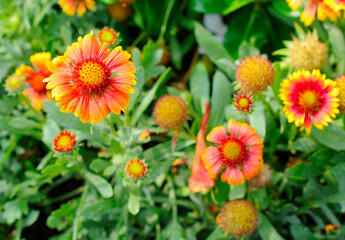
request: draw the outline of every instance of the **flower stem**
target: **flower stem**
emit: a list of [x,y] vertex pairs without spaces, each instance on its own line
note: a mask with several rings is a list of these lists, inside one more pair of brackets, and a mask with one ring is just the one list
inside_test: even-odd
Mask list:
[[159,35],[158,42],[163,42],[164,36],[166,31],[169,18],[173,7],[175,2],[175,0],[169,0],[164,16],[163,23],[161,27],[161,30]]
[[81,194],[81,199],[77,210],[76,217],[74,220],[73,225],[73,231],[72,240],[77,240],[78,236],[78,231],[80,222],[81,212],[84,206],[87,194],[88,194],[89,188],[89,183],[90,182],[86,181],[84,189],[82,195]]

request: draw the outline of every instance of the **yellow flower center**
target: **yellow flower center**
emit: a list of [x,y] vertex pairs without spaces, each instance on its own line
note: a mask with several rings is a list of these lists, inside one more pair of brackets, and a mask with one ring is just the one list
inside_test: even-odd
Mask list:
[[101,41],[104,42],[109,43],[113,42],[115,37],[113,33],[110,31],[104,31],[103,33],[102,31],[101,37]]
[[247,108],[249,104],[249,100],[246,98],[243,97],[239,99],[238,104],[241,108]]
[[66,135],[61,135],[57,141],[56,146],[62,149],[64,149],[70,147],[73,143],[73,141],[71,137],[72,136]]
[[318,98],[319,100],[318,94],[313,91],[309,90],[304,91],[299,97],[299,104],[303,107],[308,110],[312,110],[318,107],[319,103]]
[[143,172],[144,168],[143,166],[140,162],[134,161],[129,165],[129,168],[127,169],[130,174],[136,176],[141,176],[139,175]]
[[104,66],[97,62],[91,61],[85,61],[81,66],[78,72],[79,74],[79,78],[84,84],[89,85],[98,85],[103,82],[106,76],[105,70]]
[[241,144],[237,142],[233,141],[229,141],[225,143],[223,147],[223,151],[224,157],[225,157],[230,160],[234,160],[238,159],[241,153]]
[[7,78],[6,84],[9,90],[14,90],[19,88],[23,86],[23,80],[18,77],[14,76]]

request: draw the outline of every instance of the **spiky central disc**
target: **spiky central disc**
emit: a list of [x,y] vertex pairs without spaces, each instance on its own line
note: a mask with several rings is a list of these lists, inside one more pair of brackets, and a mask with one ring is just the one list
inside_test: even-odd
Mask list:
[[101,36],[100,38],[102,39],[99,39],[103,42],[109,43],[113,42],[115,38],[114,34],[110,31],[105,31],[103,32],[102,32],[100,36]]
[[299,99],[299,103],[301,106],[302,107],[307,110],[315,110],[319,107],[320,103],[319,99],[319,95],[315,92],[311,90],[307,90],[300,94]]
[[129,171],[131,175],[139,176],[142,172],[143,172],[144,168],[142,164],[138,162],[133,162],[129,165],[128,169],[128,173]]
[[236,166],[243,163],[245,161],[247,154],[246,148],[242,141],[236,138],[229,138],[223,142],[220,147],[221,155],[222,155],[222,159],[225,164],[229,166]]
[[99,85],[105,80],[106,76],[105,70],[104,66],[100,63],[93,61],[85,61],[80,67],[78,71],[79,75],[79,79],[86,85]]
[[57,147],[62,148],[60,149],[65,149],[73,145],[74,144],[73,141],[72,137],[68,135],[61,135],[57,141],[56,143]]
[[241,108],[247,108],[249,106],[249,102],[248,98],[243,97],[239,99],[238,104]]

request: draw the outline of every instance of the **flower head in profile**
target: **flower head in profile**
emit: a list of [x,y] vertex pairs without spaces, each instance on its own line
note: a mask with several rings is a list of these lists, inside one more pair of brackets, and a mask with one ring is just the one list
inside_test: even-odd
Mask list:
[[278,50],[273,53],[275,55],[280,55],[285,56],[280,64],[281,67],[288,68],[292,68],[296,70],[303,70],[311,71],[314,69],[323,69],[328,57],[328,50],[326,44],[320,41],[316,29],[312,32],[305,33],[303,29],[299,25],[295,23],[295,25],[297,36],[293,36],[293,41],[285,41],[283,42],[286,47]]
[[9,94],[15,94],[23,88],[25,83],[23,77],[12,74],[12,75],[8,77],[5,81],[5,88]]
[[300,21],[304,23],[305,26],[309,26],[313,23],[314,19],[315,21],[316,15],[318,20],[323,21],[327,19],[327,18],[334,22],[340,15],[340,14],[337,9],[336,11],[335,9],[337,5],[333,5],[333,0],[330,1],[326,0],[287,0],[288,5],[289,5],[292,10],[295,10],[302,6],[305,6],[303,11],[300,17]]
[[339,90],[339,95],[337,97],[339,100],[339,108],[340,112],[345,113],[345,75],[343,75],[335,79],[336,85],[336,86]]
[[105,26],[101,31],[99,31],[98,35],[98,39],[101,43],[105,43],[109,46],[110,46],[114,45],[118,36],[118,35],[113,28],[109,28]]
[[47,95],[46,84],[43,80],[51,75],[51,71],[47,68],[51,60],[51,54],[48,52],[41,52],[30,56],[30,61],[34,67],[28,66],[23,64],[15,70],[15,75],[20,76],[25,78],[25,81],[29,83],[30,87],[24,90],[23,93],[30,101],[33,108],[37,110],[41,110],[43,106],[42,103],[45,100],[49,100]]
[[145,174],[146,176],[147,170],[148,172],[147,166],[143,161],[138,158],[137,158],[133,160],[129,160],[129,161],[126,166],[126,174],[131,177],[135,179],[137,179],[142,178]]
[[215,178],[221,170],[223,165],[225,167],[225,171],[221,174],[221,180],[231,185],[236,185],[243,184],[246,178],[248,180],[254,177],[258,172],[263,163],[263,142],[254,128],[245,123],[238,122],[231,119],[226,126],[230,134],[228,137],[226,130],[223,126],[215,127],[207,136],[208,141],[218,144],[218,146],[211,146],[207,148],[205,153],[203,156],[203,162],[208,172],[210,178]]
[[245,200],[234,200],[227,203],[221,208],[220,212],[217,217],[217,222],[221,229],[226,233],[236,238],[242,238],[247,236],[257,229],[258,221],[258,217],[257,212],[253,204]]
[[145,130],[138,136],[138,140],[143,141],[149,137],[151,132],[151,131],[147,129]]
[[339,99],[337,98],[339,91],[334,81],[327,79],[325,74],[321,75],[320,70],[314,70],[311,72],[302,70],[295,72],[282,82],[279,96],[285,105],[283,109],[284,112],[287,116],[289,122],[295,122],[296,126],[301,127],[301,131],[305,129],[307,133],[310,133],[313,123],[318,129],[322,129],[329,124],[328,123],[332,121],[331,117],[336,118],[335,114],[339,112],[338,108],[339,104]]
[[53,148],[55,151],[62,152],[66,152],[71,151],[74,147],[76,143],[75,135],[73,132],[72,134],[65,129],[64,131],[60,131],[60,132],[54,139],[53,144]]
[[241,83],[243,89],[245,89],[254,93],[265,91],[269,85],[273,84],[275,73],[272,64],[269,60],[263,57],[259,56],[251,56],[242,60],[238,66],[237,65],[236,73],[235,77],[237,82]]
[[252,110],[251,106],[252,107],[253,100],[252,99],[252,93],[251,91],[247,97],[246,92],[244,88],[243,93],[242,94],[239,90],[237,95],[235,94],[233,95],[234,99],[235,100],[234,105],[238,111],[245,113],[247,113],[251,111]]
[[203,117],[200,129],[197,136],[197,142],[195,151],[195,155],[192,167],[192,171],[191,176],[189,179],[189,189],[194,193],[205,191],[213,187],[216,181],[208,176],[208,172],[204,165],[202,161],[202,157],[206,149],[205,139],[206,135],[206,130],[210,112],[210,106],[206,103],[206,111]]
[[161,127],[168,130],[179,130],[186,121],[188,116],[188,106],[181,97],[167,94],[159,98],[155,104],[153,111],[153,115],[156,123]]
[[62,10],[65,14],[70,16],[74,16],[76,12],[79,17],[84,15],[85,14],[87,10],[92,10],[95,5],[95,1],[93,0],[59,0],[58,3],[62,9]]
[[80,118],[83,123],[90,121],[93,124],[100,122],[111,112],[118,115],[127,108],[129,101],[129,93],[134,93],[132,86],[136,84],[133,63],[129,61],[130,55],[119,46],[112,50],[111,52],[106,48],[107,44],[99,44],[92,32],[84,37],[79,37],[78,41],[67,47],[65,54],[54,59],[50,67],[53,73],[50,77],[43,80],[47,83],[47,89],[52,89],[51,94],[58,101],[57,106],[63,106],[59,111],[68,113],[74,112],[75,116]]

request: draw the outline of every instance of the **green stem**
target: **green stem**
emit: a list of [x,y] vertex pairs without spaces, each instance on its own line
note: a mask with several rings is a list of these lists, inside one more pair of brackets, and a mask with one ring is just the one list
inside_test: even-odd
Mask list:
[[77,210],[76,217],[74,220],[73,225],[73,233],[72,240],[77,240],[78,236],[78,231],[80,222],[81,212],[84,206],[87,194],[88,194],[89,188],[89,183],[90,182],[86,181],[85,185],[80,201],[79,205]]
[[169,18],[173,7],[175,2],[175,0],[169,0],[164,16],[163,23],[161,27],[161,30],[159,35],[158,42],[163,42],[164,36],[166,31]]
[[169,197],[170,201],[172,204],[172,208],[173,222],[177,221],[178,211],[177,206],[176,195],[173,183],[172,177],[169,175],[167,178],[168,183],[171,185],[171,190],[169,192]]
[[13,240],[21,240],[21,235],[23,227],[22,224],[22,219],[20,219],[16,222],[16,226],[15,239]]
[[113,123],[109,120],[111,119],[106,118],[106,121],[110,128],[114,136],[117,137],[118,135],[118,134],[113,125]]
[[144,32],[140,32],[142,33],[133,41],[132,46],[133,47],[134,47],[142,41],[147,34],[147,32],[146,31],[142,31]]
[[[153,200],[150,192],[148,188],[146,186],[143,190],[144,193],[147,199],[149,204],[154,207],[155,205],[155,204]],[[161,239],[161,235],[160,230],[161,232],[161,227],[159,223],[158,218],[155,225],[156,231],[156,240],[160,240]]]
[[0,159],[0,172],[1,172],[4,166],[6,161],[11,155],[17,145],[17,143],[20,139],[20,136],[18,135],[12,135],[10,138],[10,142],[4,154]]
[[43,206],[51,204],[56,202],[60,202],[70,198],[81,193],[83,191],[84,187],[85,186],[82,186],[74,190],[62,195],[55,198],[49,199],[44,200],[40,205]]

